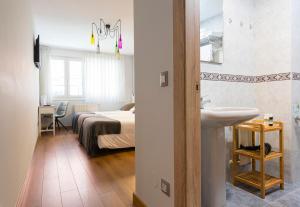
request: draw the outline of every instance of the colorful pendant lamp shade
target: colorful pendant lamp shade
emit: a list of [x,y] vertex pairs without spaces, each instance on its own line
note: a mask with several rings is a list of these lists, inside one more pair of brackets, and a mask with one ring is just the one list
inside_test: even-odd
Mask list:
[[123,48],[122,37],[121,35],[120,35],[118,43],[118,48],[121,49]]
[[120,50],[119,45],[120,47],[119,42],[117,39],[115,46],[115,54],[118,59],[120,59]]
[[117,53],[119,49],[117,40],[115,46],[115,53]]
[[119,61],[121,59],[121,55],[119,51],[116,55],[116,57]]
[[100,53],[100,45],[99,41],[102,40],[106,39],[107,37],[116,38],[116,44],[114,45],[115,49],[115,52],[116,56],[120,57],[120,49],[124,48],[123,47],[123,42],[121,32],[121,20],[119,19],[112,28],[110,24],[106,24],[103,19],[100,19],[100,23],[98,26],[96,23],[92,23],[92,33],[90,41],[91,45],[95,45],[95,41],[96,41],[94,33],[94,28],[96,29],[97,41],[97,53]]
[[92,33],[91,38],[90,42],[91,40],[91,45],[95,45],[95,38],[93,33]]

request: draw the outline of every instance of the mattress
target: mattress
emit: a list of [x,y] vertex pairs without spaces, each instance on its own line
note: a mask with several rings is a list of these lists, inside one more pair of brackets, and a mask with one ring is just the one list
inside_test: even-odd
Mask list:
[[96,114],[99,114],[115,120],[118,120],[121,124],[121,132],[120,134],[100,135],[98,137],[98,145],[100,149],[107,148],[107,149],[111,149],[128,148],[135,147],[135,114],[130,111],[110,111],[106,112],[96,112]]

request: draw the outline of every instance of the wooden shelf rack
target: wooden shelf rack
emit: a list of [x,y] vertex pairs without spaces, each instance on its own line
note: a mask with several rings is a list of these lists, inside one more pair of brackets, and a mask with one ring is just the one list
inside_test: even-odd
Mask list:
[[[284,147],[283,130],[283,126],[282,122],[274,122],[273,126],[266,125],[263,120],[254,120],[240,124],[233,127],[233,148],[232,152],[233,156],[233,169],[232,173],[233,179],[233,183],[235,186],[237,182],[240,182],[249,185],[258,189],[260,189],[262,198],[265,198],[266,191],[276,185],[280,185],[280,189],[284,189]],[[246,130],[251,132],[252,138],[252,146],[255,146],[256,142],[256,133],[259,133],[259,144],[263,147],[258,151],[252,151],[241,149],[239,149],[239,141],[244,137],[239,137],[239,130]],[[267,155],[265,155],[265,133],[273,131],[279,131],[279,152],[273,151]],[[265,162],[274,159],[279,159],[280,167],[280,177],[278,178],[265,174]],[[237,169],[238,165],[239,156],[245,156],[251,158],[252,170],[249,172],[238,173]],[[256,166],[256,161],[260,161],[260,171],[257,171]]]

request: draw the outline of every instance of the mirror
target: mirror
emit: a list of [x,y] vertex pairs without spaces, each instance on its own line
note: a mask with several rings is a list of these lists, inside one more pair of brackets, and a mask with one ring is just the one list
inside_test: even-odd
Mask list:
[[223,7],[223,0],[200,0],[200,23],[201,21],[200,28],[200,61],[217,64],[223,64],[223,37],[224,31],[223,33],[224,28]]

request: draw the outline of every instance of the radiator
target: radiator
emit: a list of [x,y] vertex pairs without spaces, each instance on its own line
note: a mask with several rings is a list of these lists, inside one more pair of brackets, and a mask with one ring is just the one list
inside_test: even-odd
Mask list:
[[98,105],[96,104],[75,104],[74,107],[74,112],[94,112],[98,110]]

